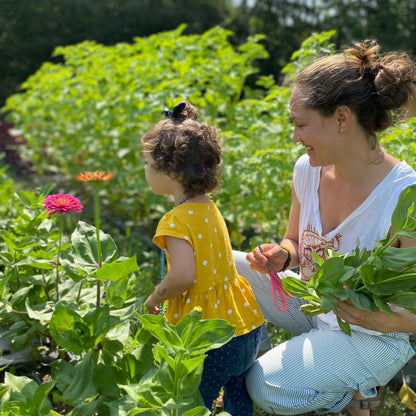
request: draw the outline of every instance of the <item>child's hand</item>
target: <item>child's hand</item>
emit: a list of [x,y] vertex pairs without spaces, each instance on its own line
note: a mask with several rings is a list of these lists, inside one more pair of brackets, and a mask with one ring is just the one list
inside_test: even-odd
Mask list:
[[160,313],[160,309],[158,305],[154,305],[151,298],[153,297],[151,296],[150,295],[146,301],[145,300],[144,306],[146,306],[150,314],[154,314],[155,315]]
[[160,314],[161,309],[157,306],[153,306],[155,307],[148,308],[148,312],[155,315]]

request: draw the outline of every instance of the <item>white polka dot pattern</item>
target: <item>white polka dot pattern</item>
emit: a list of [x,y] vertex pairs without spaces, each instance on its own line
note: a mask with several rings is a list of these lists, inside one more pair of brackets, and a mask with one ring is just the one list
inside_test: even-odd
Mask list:
[[231,245],[226,225],[215,204],[212,202],[208,204],[202,203],[184,203],[169,211],[159,223],[154,239],[155,243],[161,248],[166,248],[166,237],[170,236],[183,239],[191,245],[194,253],[196,269],[196,276],[193,284],[181,295],[176,298],[178,302],[169,301],[167,318],[174,325],[195,306],[201,306],[203,313],[202,319],[225,319],[235,326],[237,336],[250,332],[253,328],[261,325],[264,319],[250,287],[246,280],[237,274],[232,255]]

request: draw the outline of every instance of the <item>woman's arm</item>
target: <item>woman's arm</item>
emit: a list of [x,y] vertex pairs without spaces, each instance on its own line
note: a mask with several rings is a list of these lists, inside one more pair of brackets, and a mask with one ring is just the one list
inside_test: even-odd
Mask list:
[[167,248],[169,255],[171,269],[165,276],[162,282],[156,286],[153,293],[147,299],[144,304],[148,309],[150,313],[159,313],[158,305],[169,299],[176,297],[188,289],[194,282],[196,274],[196,270],[194,252],[192,246],[185,240],[173,237],[166,237]]
[[281,271],[288,257],[287,250],[283,249],[282,246],[286,247],[290,250],[292,258],[288,268],[293,268],[297,266],[299,262],[298,253],[298,232],[299,226],[300,204],[292,185],[292,199],[288,225],[288,227],[284,238],[280,244],[263,244],[261,245],[264,255],[262,255],[257,247],[250,253],[247,254],[246,259],[250,264],[250,269],[266,274],[269,272],[267,266],[267,260],[269,260],[275,270]]

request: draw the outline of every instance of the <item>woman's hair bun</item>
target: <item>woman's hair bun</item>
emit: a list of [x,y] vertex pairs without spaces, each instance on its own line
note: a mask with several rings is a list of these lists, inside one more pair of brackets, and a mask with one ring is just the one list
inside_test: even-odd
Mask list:
[[344,55],[348,56],[352,56],[356,58],[359,62],[359,71],[362,78],[367,77],[374,79],[379,67],[377,63],[380,50],[380,46],[374,41],[369,41],[358,42],[351,48],[345,50]]
[[416,79],[416,71],[415,66],[410,57],[404,53],[393,52],[385,55],[381,55],[379,45],[374,41],[357,42],[353,48],[347,49],[344,53],[358,59],[360,63],[360,76],[367,79],[374,84],[375,101],[381,110],[396,110],[404,107],[408,110],[409,99],[414,99],[414,83]]

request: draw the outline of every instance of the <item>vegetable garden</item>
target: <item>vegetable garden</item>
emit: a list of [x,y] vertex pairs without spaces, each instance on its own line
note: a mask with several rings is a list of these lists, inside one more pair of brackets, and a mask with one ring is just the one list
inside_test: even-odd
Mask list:
[[[268,55],[259,36],[248,39],[245,44],[235,47],[227,40],[232,33],[218,27],[200,35],[183,36],[183,25],[176,30],[136,39],[130,44],[103,46],[90,41],[55,49],[55,55],[62,57],[62,64],[46,63],[22,85],[22,92],[9,98],[4,109],[14,126],[13,134],[25,144],[17,146],[20,156],[31,168],[31,174],[15,177],[3,166],[0,177],[0,314],[4,340],[10,340],[10,353],[33,347],[33,360],[50,369],[50,380],[41,384],[26,376],[19,376],[5,369],[0,391],[0,415],[68,415],[72,416],[175,415],[194,416],[211,414],[203,405],[198,390],[204,353],[227,342],[235,330],[223,320],[202,321],[196,309],[175,327],[161,317],[146,314],[142,304],[159,277],[159,253],[151,241],[158,219],[172,202],[151,192],[146,183],[140,144],[140,136],[162,117],[162,110],[186,99],[198,107],[201,119],[219,127],[225,145],[221,188],[214,197],[226,220],[234,248],[247,251],[263,241],[280,241],[285,229],[289,211],[292,168],[302,149],[291,141],[291,126],[287,110],[291,83],[297,71],[321,53],[333,53],[332,32],[316,34],[306,39],[282,73],[283,82],[278,83],[271,77],[259,77],[255,88],[246,87],[246,80],[256,74],[256,62]],[[389,152],[416,167],[415,137],[416,119],[385,132],[381,140]]]

